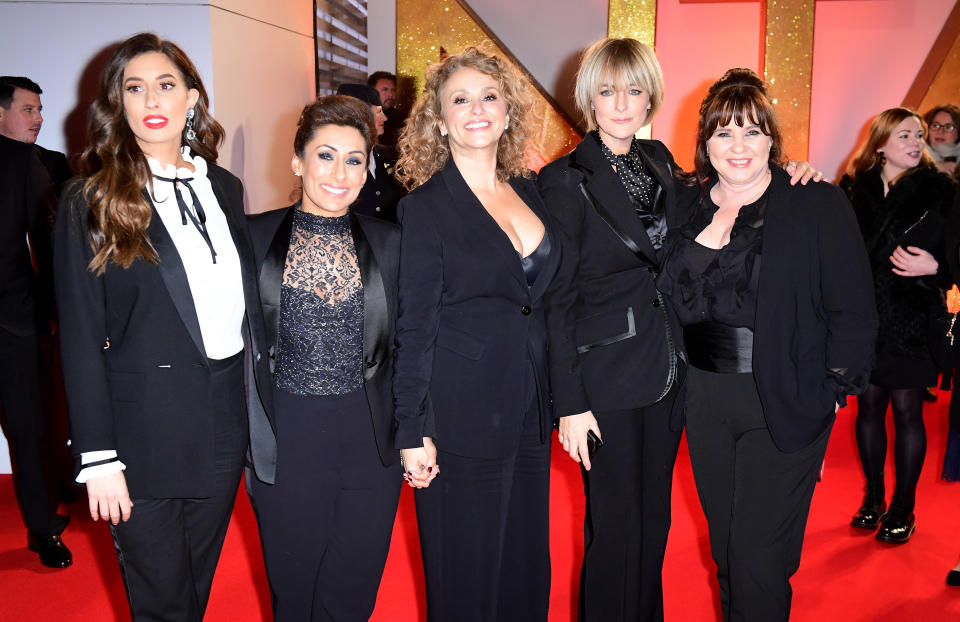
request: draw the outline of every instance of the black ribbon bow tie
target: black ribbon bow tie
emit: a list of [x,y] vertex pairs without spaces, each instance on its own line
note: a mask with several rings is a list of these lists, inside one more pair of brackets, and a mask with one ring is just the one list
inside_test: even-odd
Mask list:
[[[206,216],[199,199],[193,188],[189,183],[194,178],[167,178],[155,175],[154,178],[158,180],[172,183],[174,188],[175,197],[178,204],[182,220],[184,226],[188,224],[188,219],[198,231],[210,249],[212,260],[215,265],[217,252],[215,251],[206,226]],[[179,188],[181,184],[187,188],[191,196],[192,202],[195,207],[196,215],[189,208],[186,204]]]

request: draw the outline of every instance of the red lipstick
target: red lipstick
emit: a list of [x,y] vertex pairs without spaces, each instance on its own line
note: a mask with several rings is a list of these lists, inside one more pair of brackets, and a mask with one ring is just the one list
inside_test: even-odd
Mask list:
[[143,118],[143,124],[152,129],[159,129],[165,127],[169,121],[166,117],[159,115],[149,115]]

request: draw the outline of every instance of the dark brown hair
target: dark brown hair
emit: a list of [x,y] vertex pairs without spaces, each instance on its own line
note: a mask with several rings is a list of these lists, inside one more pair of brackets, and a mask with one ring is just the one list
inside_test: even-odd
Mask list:
[[369,105],[355,97],[344,95],[328,95],[321,97],[304,107],[299,118],[294,143],[294,152],[299,158],[304,158],[306,145],[312,140],[317,130],[324,126],[333,125],[350,127],[358,130],[365,140],[365,152],[369,152],[376,139],[376,129]]
[[779,166],[782,161],[782,138],[772,103],[767,94],[764,81],[750,69],[736,68],[729,70],[711,86],[700,108],[695,159],[695,171],[698,182],[703,186],[716,172],[710,161],[707,151],[707,142],[717,128],[733,123],[742,126],[751,123],[757,125],[764,134],[771,138],[769,160],[770,166]]
[[101,75],[99,96],[90,107],[88,125],[89,144],[80,158],[81,176],[85,178],[82,190],[89,206],[88,225],[91,245],[95,253],[89,268],[101,275],[109,262],[128,268],[137,258],[156,262],[156,254],[146,232],[152,217],[151,205],[143,194],[143,189],[153,185],[147,161],[124,115],[123,100],[123,75],[128,62],[142,54],[154,52],[165,55],[180,73],[186,89],[196,89],[200,95],[194,107],[193,129],[196,137],[189,141],[182,135],[181,142],[210,163],[215,163],[225,130],[209,113],[209,101],[198,71],[186,54],[175,44],[152,33],[139,33],[121,43],[110,57]]
[[[872,121],[867,139],[861,147],[849,167],[848,174],[853,178],[877,166],[882,166],[884,159],[878,150],[884,147],[897,126],[906,119],[913,117],[919,121],[925,137],[927,136],[927,127],[923,120],[917,112],[909,108],[903,107],[895,107],[883,111]],[[925,166],[934,167],[935,165],[932,159],[924,149],[918,166]],[[889,182],[894,183],[900,176],[894,179]]]

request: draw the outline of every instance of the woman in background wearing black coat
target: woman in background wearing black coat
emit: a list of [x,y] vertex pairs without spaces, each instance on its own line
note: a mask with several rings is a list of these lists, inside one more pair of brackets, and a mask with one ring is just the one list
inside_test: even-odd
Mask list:
[[[915,528],[914,509],[915,493],[926,451],[926,438],[922,414],[924,388],[936,385],[938,370],[929,351],[928,330],[931,315],[944,309],[941,287],[949,284],[949,271],[945,260],[943,230],[956,194],[955,184],[938,170],[924,150],[926,127],[917,113],[907,108],[892,108],[881,113],[872,123],[868,137],[852,164],[852,172],[841,181],[854,207],[871,261],[879,320],[877,360],[867,391],[859,397],[856,431],[858,449],[866,481],[864,500],[850,524],[857,528],[874,529],[881,523],[876,539],[892,543],[907,543]],[[888,512],[884,492],[884,465],[887,452],[885,413],[891,403],[896,433],[894,450],[895,488]]]

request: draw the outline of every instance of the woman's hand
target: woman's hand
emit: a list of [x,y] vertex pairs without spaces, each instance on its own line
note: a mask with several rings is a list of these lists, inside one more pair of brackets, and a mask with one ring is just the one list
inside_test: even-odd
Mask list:
[[424,446],[417,448],[401,449],[401,460],[404,471],[404,479],[412,488],[426,488],[438,476],[439,469],[436,463],[437,450],[435,445],[430,437],[423,437]]
[[112,474],[88,479],[86,485],[90,514],[95,522],[99,519],[110,520],[113,525],[117,525],[121,519],[126,523],[130,518],[133,505],[128,492],[123,471]]
[[790,184],[795,186],[798,181],[804,186],[812,179],[817,182],[823,180],[823,174],[819,171],[813,168],[811,164],[805,161],[789,161],[783,169],[791,176]]
[[591,467],[587,438],[587,432],[592,429],[597,436],[602,439],[596,418],[590,410],[583,413],[561,417],[559,425],[559,434],[558,438],[563,448],[575,462],[582,462],[584,468],[589,471]]
[[927,251],[919,247],[909,246],[904,250],[899,244],[894,251],[890,258],[891,263],[895,266],[892,270],[895,274],[906,277],[917,277],[937,274],[939,266],[937,260]]

